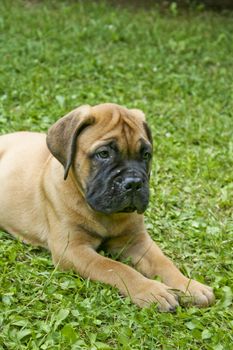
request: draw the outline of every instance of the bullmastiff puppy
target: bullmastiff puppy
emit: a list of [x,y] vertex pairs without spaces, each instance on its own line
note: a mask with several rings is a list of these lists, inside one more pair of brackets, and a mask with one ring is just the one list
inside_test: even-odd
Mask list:
[[[208,306],[214,301],[214,295],[211,288],[184,276],[162,252],[149,236],[145,228],[143,214],[147,207],[149,199],[149,181],[152,157],[152,135],[141,110],[130,109],[114,104],[101,104],[93,107],[86,105],[75,109],[52,125],[47,134],[28,132],[18,132],[0,136],[0,227],[25,242],[44,247],[51,251],[54,264],[64,269],[73,269],[82,277],[104,282],[118,288],[123,295],[130,297],[132,301],[142,308],[156,302],[160,311],[172,311],[179,305],[175,291],[181,291],[192,297],[193,304],[200,306]],[[121,260],[130,257],[132,267],[98,254],[99,247],[110,253],[118,255]],[[160,276],[162,282],[153,280],[153,276]]]

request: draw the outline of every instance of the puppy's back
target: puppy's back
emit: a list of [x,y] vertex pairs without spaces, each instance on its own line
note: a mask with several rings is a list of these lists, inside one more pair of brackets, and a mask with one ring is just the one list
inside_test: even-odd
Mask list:
[[[40,232],[45,229],[38,227],[41,217],[43,213],[40,207],[41,186],[40,185],[41,177],[40,175],[43,170],[47,160],[50,154],[46,144],[46,134],[27,132],[17,132],[0,136],[0,224],[1,228],[17,236],[23,236],[27,241],[27,235],[33,236],[33,228]],[[36,237],[33,238],[36,244]]]

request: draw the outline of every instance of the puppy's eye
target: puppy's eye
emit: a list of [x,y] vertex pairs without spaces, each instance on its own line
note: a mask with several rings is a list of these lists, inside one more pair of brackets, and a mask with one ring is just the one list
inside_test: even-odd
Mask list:
[[149,151],[145,151],[143,154],[143,160],[147,160],[146,161],[150,160],[152,156],[150,152]]
[[109,151],[105,150],[104,150],[102,151],[101,151],[97,153],[96,152],[96,156],[97,158],[106,159],[110,157],[110,155]]

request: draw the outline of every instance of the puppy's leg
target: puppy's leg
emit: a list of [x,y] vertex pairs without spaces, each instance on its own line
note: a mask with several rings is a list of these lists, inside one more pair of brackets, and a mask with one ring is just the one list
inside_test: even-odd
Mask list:
[[141,307],[146,307],[153,303],[158,303],[158,308],[162,311],[173,311],[178,304],[176,296],[169,292],[169,288],[164,284],[147,278],[132,268],[124,264],[99,255],[92,246],[89,238],[89,242],[79,235],[79,238],[71,237],[66,245],[64,241],[58,239],[54,240],[50,240],[50,248],[52,252],[54,263],[59,265],[64,268],[72,268],[83,277],[106,283],[118,288],[122,294],[130,297],[132,301]]
[[111,252],[121,251],[121,256],[125,257],[131,257],[132,262],[136,269],[149,278],[156,276],[160,276],[165,284],[174,289],[181,290],[192,297],[194,304],[201,306],[207,306],[213,303],[215,298],[211,288],[196,281],[189,279],[182,274],[178,269],[162,252],[159,247],[155,244],[147,233],[143,233],[143,234],[132,237],[125,238],[123,243],[121,239],[117,238],[109,242],[109,246],[107,247]]

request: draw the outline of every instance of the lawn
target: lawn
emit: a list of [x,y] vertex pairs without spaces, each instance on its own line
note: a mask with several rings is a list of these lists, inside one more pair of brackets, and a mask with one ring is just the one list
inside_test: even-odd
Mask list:
[[84,280],[71,272],[61,272],[53,267],[49,253],[43,249],[25,245],[12,239],[7,233],[0,232],[0,348],[5,350],[42,349],[60,350],[69,349],[172,350],[176,349],[187,350],[230,350],[233,342],[233,304],[232,300],[233,278],[233,256],[232,252],[233,230],[233,13],[219,13],[207,12],[200,8],[181,10],[173,4],[170,10],[118,7],[103,2],[73,1],[9,1],[0,2],[0,133],[28,130],[45,132],[54,121],[76,106],[83,104],[95,104],[107,101],[142,109],[146,114],[154,135],[154,158],[151,185],[151,203],[145,215],[149,233],[187,275],[214,287],[216,298],[215,306],[205,309],[179,307],[175,314],[159,313],[156,308],[140,309],[121,297],[115,289],[100,283]]

